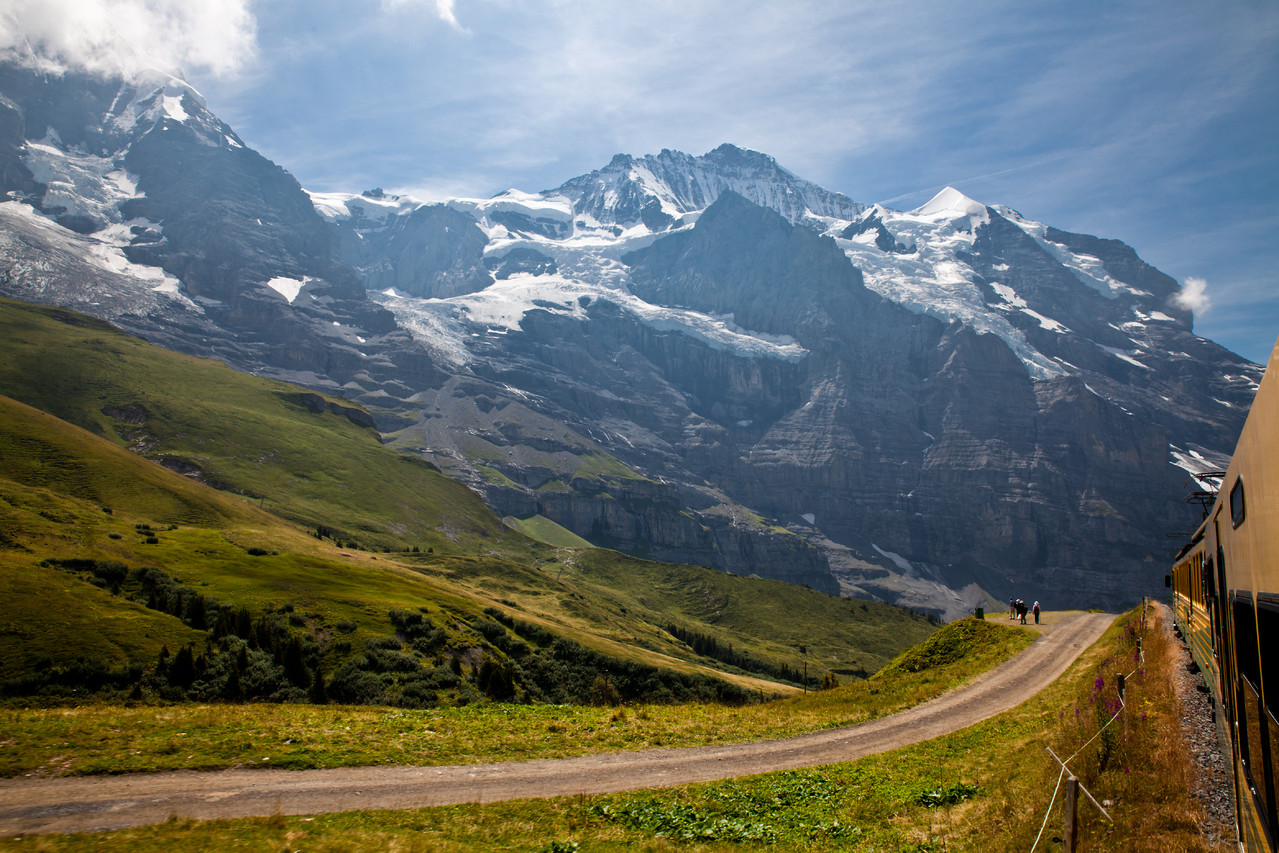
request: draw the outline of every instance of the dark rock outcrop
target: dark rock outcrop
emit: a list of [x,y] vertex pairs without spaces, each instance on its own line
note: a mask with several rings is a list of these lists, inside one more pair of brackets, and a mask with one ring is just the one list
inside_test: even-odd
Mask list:
[[557,266],[553,259],[532,248],[516,248],[503,255],[485,258],[483,262],[485,267],[491,271],[497,280],[505,280],[516,274],[549,275],[557,272]]
[[442,205],[421,206],[384,228],[365,231],[362,240],[343,240],[345,260],[359,269],[368,288],[378,290],[392,288],[407,295],[423,298],[443,298],[477,292],[489,286],[494,280],[484,266],[483,251],[487,238],[470,217]]

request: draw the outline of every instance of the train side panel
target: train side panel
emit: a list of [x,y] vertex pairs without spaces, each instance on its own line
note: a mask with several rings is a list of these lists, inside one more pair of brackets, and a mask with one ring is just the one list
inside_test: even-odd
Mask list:
[[1197,535],[1196,543],[1180,557],[1172,572],[1173,606],[1175,623],[1189,647],[1193,660],[1204,673],[1205,681],[1217,705],[1222,705],[1221,685],[1212,627],[1212,618],[1209,612],[1210,604],[1204,593],[1203,573],[1205,566],[1205,550],[1201,535]]
[[[1220,540],[1218,557],[1224,569],[1230,635],[1226,640],[1234,655],[1231,716],[1237,745],[1241,800],[1251,799],[1256,819],[1244,821],[1246,809],[1240,808],[1242,828],[1250,849],[1274,850],[1279,834],[1279,808],[1276,785],[1279,775],[1279,652],[1279,468],[1276,435],[1279,425],[1279,397],[1263,383],[1213,512],[1213,521]],[[1267,370],[1267,380],[1279,380],[1279,371]]]
[[1176,562],[1173,573],[1173,597],[1177,621],[1224,712],[1233,758],[1240,837],[1248,853],[1273,853],[1279,840],[1279,627],[1279,347],[1277,343],[1213,507],[1190,547]]

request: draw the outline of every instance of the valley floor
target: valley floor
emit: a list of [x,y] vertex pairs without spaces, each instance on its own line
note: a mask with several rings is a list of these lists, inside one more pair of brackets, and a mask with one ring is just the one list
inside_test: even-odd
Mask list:
[[854,760],[963,729],[1024,702],[1057,679],[1115,620],[1111,614],[1081,614],[1039,626],[1042,638],[1007,663],[930,702],[892,716],[792,738],[723,746],[603,754],[567,759],[449,767],[370,767],[307,771],[239,770],[42,779],[20,778],[0,780],[0,836],[99,831],[163,822],[174,816],[207,819],[379,809],[403,809],[463,803],[601,793],[676,785]]

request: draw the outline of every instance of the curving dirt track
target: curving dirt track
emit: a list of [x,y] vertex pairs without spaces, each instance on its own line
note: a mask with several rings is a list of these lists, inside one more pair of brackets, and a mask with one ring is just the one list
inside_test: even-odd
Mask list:
[[421,767],[416,766],[364,767],[306,771],[262,770],[190,771],[114,776],[0,780],[0,836],[101,831],[162,822],[172,817],[211,819],[282,814],[311,814],[364,809],[407,809],[463,803],[601,793],[676,785],[848,761],[936,737],[970,726],[1022,703],[1056,680],[1084,650],[1097,641],[1115,617],[1109,614],[1079,614],[1044,629],[1037,642],[1004,665],[943,696],[902,713],[853,726],[789,738],[723,746],[612,753],[564,759],[463,766]]

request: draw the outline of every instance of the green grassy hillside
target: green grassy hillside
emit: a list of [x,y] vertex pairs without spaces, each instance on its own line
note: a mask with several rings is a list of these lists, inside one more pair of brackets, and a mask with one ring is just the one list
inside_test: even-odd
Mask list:
[[[9,697],[34,694],[63,699],[83,696],[87,690],[135,687],[141,678],[144,698],[237,698],[302,699],[317,679],[336,689],[338,675],[346,672],[344,700],[418,705],[492,698],[538,698],[532,673],[501,694],[478,681],[485,663],[503,667],[565,665],[559,658],[540,660],[535,644],[569,643],[568,656],[607,655],[615,668],[656,666],[698,680],[695,685],[665,685],[675,698],[716,694],[707,667],[679,658],[683,650],[671,639],[664,650],[634,648],[602,636],[590,620],[568,619],[557,605],[523,616],[518,626],[482,588],[456,581],[457,566],[484,566],[491,577],[531,570],[522,564],[494,558],[356,551],[285,522],[244,499],[191,481],[80,429],[8,398],[0,398],[0,690]],[[264,687],[226,696],[217,672],[176,685],[169,679],[142,677],[155,668],[163,647],[175,654],[186,645],[209,665],[245,652],[238,677],[257,667]],[[298,640],[305,672],[289,680],[284,652],[291,636]],[[220,617],[234,617],[246,612],[250,631],[221,629]],[[749,677],[729,677],[749,691],[776,687]],[[594,658],[577,667],[593,671],[602,664]]]
[[351,403],[286,384],[238,373],[218,362],[174,353],[118,332],[105,323],[63,310],[0,300],[0,393],[52,414],[202,482],[250,497],[276,514],[311,528],[326,527],[344,540],[375,548],[417,545],[424,550],[471,552],[490,540],[518,550],[523,542],[486,509],[472,490],[444,476],[422,460],[386,450],[366,413]]
[[537,541],[557,547],[570,548],[590,548],[594,547],[590,542],[542,515],[535,515],[525,519],[519,519],[507,516],[502,520],[510,527]]
[[64,700],[86,694],[153,699],[337,701],[421,706],[482,700],[615,702],[643,698],[741,700],[787,689],[778,679],[871,671],[935,629],[925,619],[889,606],[843,601],[787,584],[734,577],[709,569],[651,563],[600,549],[556,547],[530,539],[504,525],[467,489],[422,462],[389,449],[351,403],[234,372],[217,363],[170,353],[66,311],[0,301],[0,391],[21,399],[0,398],[0,696]]
[[[266,515],[240,500],[203,488],[133,454],[110,445],[72,425],[7,398],[0,398],[0,611],[0,679],[9,679],[43,666],[73,667],[81,659],[115,667],[153,656],[165,644],[177,647],[201,639],[202,635],[181,622],[138,605],[121,602],[104,590],[38,564],[45,557],[71,556],[106,559],[128,549],[140,536],[131,527],[134,517],[147,517],[165,525],[181,523],[217,526],[258,522]],[[107,533],[119,529],[114,540]]]

